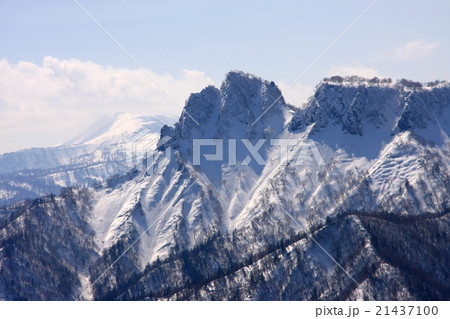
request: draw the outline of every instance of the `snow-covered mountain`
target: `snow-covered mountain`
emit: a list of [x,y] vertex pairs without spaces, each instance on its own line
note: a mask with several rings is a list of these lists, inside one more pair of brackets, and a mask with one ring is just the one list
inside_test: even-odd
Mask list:
[[71,140],[59,146],[43,148],[34,148],[0,155],[0,205],[11,204],[24,199],[35,198],[52,193],[58,194],[62,187],[81,185],[88,186],[101,182],[113,175],[126,173],[130,169],[126,162],[127,147],[133,137],[140,132],[145,130],[146,135],[155,139],[159,139],[159,131],[163,125],[173,123],[174,119],[161,116],[152,117],[148,116],[139,116],[127,113],[117,113],[112,115],[104,117],[93,124],[83,133]]
[[[450,247],[449,195],[450,191],[450,82],[438,82],[423,84],[407,81],[333,77],[322,81],[305,107],[298,109],[286,104],[275,84],[241,72],[230,72],[219,89],[211,86],[190,97],[178,122],[162,128],[157,151],[146,163],[146,172],[132,170],[97,189],[70,188],[60,195],[9,207],[3,211],[0,248],[0,273],[9,274],[32,262],[33,268],[14,282],[0,279],[0,296],[6,299],[195,299],[285,299],[377,299],[448,299],[450,295]],[[54,282],[45,289],[26,290],[30,278],[39,277],[48,263],[58,265]],[[65,245],[55,247],[42,232],[27,240],[24,234],[37,228],[53,228],[56,224],[60,230],[57,236],[64,238]],[[29,241],[55,252],[52,256],[38,257],[29,246]],[[63,252],[69,244],[83,258],[69,257]],[[36,215],[47,211],[46,220],[41,223]]]

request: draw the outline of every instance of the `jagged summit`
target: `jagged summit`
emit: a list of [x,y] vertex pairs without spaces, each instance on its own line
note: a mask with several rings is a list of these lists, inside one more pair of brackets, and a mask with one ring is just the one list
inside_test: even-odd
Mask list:
[[[238,71],[231,71],[226,76],[219,90],[210,85],[199,93],[192,94],[186,104],[185,111],[187,111],[198,121],[204,120],[210,116],[214,109],[214,107],[219,108],[222,117],[231,115],[234,119],[246,124],[251,124],[269,107],[276,102],[277,106],[286,104],[280,91],[274,82],[266,81],[254,75]],[[182,119],[187,115],[185,113]]]
[[305,108],[299,110],[294,116],[289,126],[291,131],[299,130],[314,122],[316,131],[322,129],[330,124],[341,128],[344,133],[355,135],[362,135],[370,129],[389,130],[391,133],[426,128],[429,123],[436,122],[444,128],[448,126],[450,99],[450,82],[438,81],[424,84],[403,79],[395,82],[390,79],[365,79],[357,76],[345,77],[333,76],[320,82],[313,97],[309,100]]
[[[231,118],[245,124],[253,124],[270,106],[271,108],[267,113],[274,115],[280,107],[285,107],[285,102],[280,91],[274,82],[265,81],[260,78],[253,75],[234,71],[228,73],[224,81],[221,86],[222,98],[221,110],[224,118]],[[277,104],[272,106],[273,103]]]
[[181,139],[225,137],[254,138],[267,137],[275,132],[280,132],[288,119],[290,107],[286,105],[280,91],[274,82],[265,81],[253,75],[237,71],[232,71],[227,74],[219,89],[212,86],[207,87],[198,93],[191,94],[180,117],[179,122],[175,124],[174,128],[165,127],[162,131],[163,136],[168,135],[172,138]]

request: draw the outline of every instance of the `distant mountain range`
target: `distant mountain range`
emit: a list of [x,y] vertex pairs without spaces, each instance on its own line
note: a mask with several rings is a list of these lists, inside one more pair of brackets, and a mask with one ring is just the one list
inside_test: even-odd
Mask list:
[[12,204],[24,199],[37,198],[51,193],[58,194],[62,187],[73,186],[91,186],[95,183],[99,183],[116,174],[123,174],[130,170],[126,162],[127,146],[133,136],[144,130],[148,136],[152,132],[155,139],[159,139],[159,131],[163,125],[174,123],[175,119],[162,116],[153,117],[149,116],[141,116],[125,113],[116,113],[102,118],[77,137],[59,146],[43,148],[34,148],[0,155],[0,206]]
[[[315,93],[303,108],[286,104],[276,84],[242,72],[229,72],[220,88],[210,86],[190,96],[178,121],[172,125],[165,125],[153,118],[134,118],[119,114],[64,146],[42,150],[37,149],[2,155],[0,159],[2,194],[11,194],[14,188],[26,189],[25,183],[37,184],[27,176],[19,182],[22,173],[43,170],[42,180],[55,186],[82,185],[62,189],[61,193],[18,203],[19,195],[3,195],[3,199],[15,202],[0,211],[0,299],[175,300],[448,300],[450,296],[450,170],[450,82],[423,83],[351,77],[326,78],[318,84]],[[160,139],[149,159],[143,159],[143,165],[131,168],[112,156],[144,126],[155,133],[160,125]],[[51,190],[32,189],[35,196]],[[94,188],[89,186],[95,181],[103,181]],[[42,167],[41,160],[50,163]]]

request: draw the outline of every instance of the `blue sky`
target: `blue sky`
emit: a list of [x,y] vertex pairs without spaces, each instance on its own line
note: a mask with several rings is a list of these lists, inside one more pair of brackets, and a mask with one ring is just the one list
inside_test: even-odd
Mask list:
[[[176,105],[154,87],[150,80],[141,74],[132,60],[71,0],[13,1],[0,1],[0,71],[3,75],[0,81],[0,153],[30,146],[46,146],[64,142],[103,114],[120,111],[155,114],[178,114],[190,90],[197,91],[207,84],[219,84],[229,70],[242,70],[276,82],[283,89],[288,87],[322,51],[340,35],[373,1],[142,1],[79,1],[102,25],[120,43],[180,102]],[[300,106],[321,78],[336,73],[411,79],[421,81],[450,79],[450,44],[448,32],[450,28],[450,1],[398,1],[379,0],[356,25],[345,34],[305,75],[287,95],[288,102]]]

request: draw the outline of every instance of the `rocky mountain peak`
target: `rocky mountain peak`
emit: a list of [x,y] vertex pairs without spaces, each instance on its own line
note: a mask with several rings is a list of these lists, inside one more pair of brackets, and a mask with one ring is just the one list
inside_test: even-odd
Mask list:
[[168,135],[175,140],[180,139],[185,140],[195,138],[214,138],[218,136],[233,136],[241,138],[247,138],[263,137],[269,132],[282,131],[285,120],[285,112],[288,108],[278,88],[274,82],[266,81],[253,75],[238,71],[232,71],[227,74],[219,89],[209,86],[198,93],[191,94],[186,104],[179,121],[173,128],[163,128],[163,135]]
[[294,116],[289,126],[291,131],[299,130],[310,124],[315,123],[316,130],[323,128],[330,124],[339,127],[346,133],[354,135],[362,135],[371,128],[379,129],[384,126],[393,132],[427,128],[427,123],[436,120],[450,104],[450,85],[446,82],[438,82],[422,83],[410,81],[405,79],[394,82],[390,79],[367,79],[355,76],[349,77],[336,77],[326,78],[320,82],[313,97],[308,102],[305,108],[299,110]]
[[[222,117],[226,120],[238,121],[244,124],[252,124],[261,116],[268,115],[275,116],[285,104],[285,102],[280,91],[274,82],[265,81],[258,77],[241,72],[229,72],[221,87],[222,97],[222,102],[221,109]],[[263,115],[264,111],[267,113]]]

